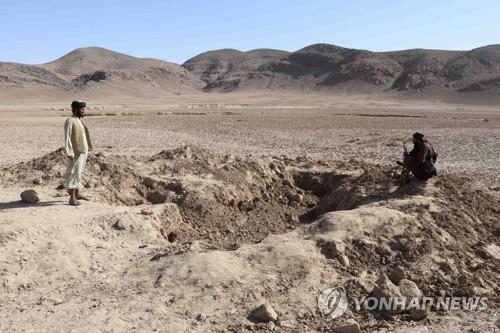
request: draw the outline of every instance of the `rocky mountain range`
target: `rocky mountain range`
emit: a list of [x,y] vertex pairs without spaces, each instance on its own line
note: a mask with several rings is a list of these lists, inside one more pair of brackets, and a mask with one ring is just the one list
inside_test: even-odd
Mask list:
[[0,97],[9,99],[46,97],[66,95],[119,96],[152,98],[170,95],[204,92],[229,92],[243,90],[281,90],[371,94],[434,96],[480,97],[492,100],[500,99],[500,44],[486,46],[466,51],[452,51],[417,49],[388,52],[373,52],[365,50],[346,48],[329,44],[314,44],[294,52],[269,49],[258,49],[245,52],[233,49],[224,49],[206,52],[191,58],[181,65],[156,59],[138,58],[98,47],[93,47],[77,49],[58,59],[45,64],[34,65],[0,62]]

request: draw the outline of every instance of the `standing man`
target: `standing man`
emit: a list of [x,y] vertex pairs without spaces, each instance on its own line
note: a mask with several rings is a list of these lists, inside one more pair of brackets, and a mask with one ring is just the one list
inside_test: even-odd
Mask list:
[[64,130],[65,132],[65,149],[68,159],[67,168],[65,178],[65,185],[70,195],[69,204],[73,206],[77,206],[81,204],[79,200],[89,200],[80,194],[81,182],[88,155],[92,150],[92,145],[89,132],[82,120],[85,113],[86,103],[82,101],[72,101],[71,107],[73,116],[66,119]]

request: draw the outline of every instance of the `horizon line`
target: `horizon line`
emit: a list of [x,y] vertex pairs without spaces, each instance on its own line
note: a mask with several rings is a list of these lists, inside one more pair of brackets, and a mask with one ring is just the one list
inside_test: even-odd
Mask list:
[[193,58],[206,53],[227,50],[232,50],[246,53],[258,50],[272,50],[292,53],[297,52],[305,48],[320,44],[335,46],[347,49],[357,50],[361,50],[376,53],[385,53],[409,51],[417,50],[432,51],[459,52],[466,52],[485,47],[494,46],[500,46],[500,43],[488,44],[468,49],[442,49],[418,47],[405,49],[395,50],[372,51],[372,50],[360,48],[352,48],[330,43],[319,42],[317,43],[310,44],[293,51],[283,49],[279,49],[267,47],[255,48],[247,50],[243,50],[229,47],[227,48],[212,49],[201,52],[191,57],[180,63],[157,57],[146,57],[138,56],[118,50],[96,45],[77,47],[52,60],[46,62],[30,63],[19,62],[15,61],[3,60],[0,59],[0,63],[10,63],[35,66],[45,65],[63,58],[73,52],[78,50],[96,48],[118,53],[140,59],[153,59],[168,62],[174,64],[181,65]]

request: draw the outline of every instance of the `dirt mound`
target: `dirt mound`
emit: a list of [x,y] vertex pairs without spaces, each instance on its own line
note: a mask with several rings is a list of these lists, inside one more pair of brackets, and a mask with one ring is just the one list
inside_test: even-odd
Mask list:
[[[21,227],[11,222],[0,240],[13,254],[19,251],[17,242],[32,242],[31,237],[52,236],[55,230],[65,230],[54,244],[89,257],[80,259],[86,269],[116,281],[107,298],[134,303],[128,311],[137,311],[137,304],[168,301],[168,306],[158,308],[175,327],[187,329],[195,316],[214,318],[195,324],[207,329],[216,327],[242,332],[269,329],[266,325],[251,323],[246,319],[250,310],[264,300],[270,301],[278,314],[276,325],[282,331],[327,330],[341,321],[327,321],[317,313],[317,293],[327,287],[344,285],[350,297],[372,295],[380,280],[400,291],[409,286],[426,296],[494,296],[500,292],[498,277],[499,200],[482,191],[471,189],[466,179],[444,174],[425,182],[415,181],[398,188],[397,170],[385,165],[376,165],[354,160],[342,162],[316,161],[306,158],[236,156],[219,154],[194,146],[162,151],[154,156],[129,158],[97,154],[89,159],[85,186],[96,202],[86,203],[75,211],[64,205],[61,212],[78,215],[79,223],[56,222],[58,227],[43,224],[39,233],[28,233],[32,216],[27,216]],[[1,169],[0,178],[4,184],[40,187],[40,194],[48,188],[59,189],[66,158],[61,149],[40,158]],[[409,313],[391,314],[392,322],[379,312],[350,310],[342,318],[356,319],[366,331],[401,325],[410,320]],[[96,286],[81,281],[82,294],[95,293]],[[124,295],[113,290],[129,290],[132,285],[142,291],[136,295]],[[65,243],[65,235],[76,235],[86,241]],[[50,210],[41,209],[41,218],[54,218]],[[65,257],[60,253],[58,266],[67,268]],[[12,209],[2,216],[13,219]],[[104,259],[94,256],[100,248]],[[178,312],[187,314],[178,320]],[[88,204],[92,211],[84,211]]]
[[[86,178],[88,180],[83,183],[84,187],[95,195],[97,199],[114,204],[136,205],[144,202],[144,199],[137,193],[135,189],[140,186],[141,178],[134,169],[134,164],[126,158],[116,157],[108,157],[98,153],[90,157],[86,169]],[[61,148],[42,157],[1,169],[0,175],[5,183],[13,185],[20,184],[27,186],[50,186],[55,189],[60,191],[61,196],[64,192],[64,177],[67,160],[64,150]]]
[[[85,190],[97,200],[115,205],[162,204],[168,202],[177,203],[184,222],[177,231],[181,241],[204,239],[216,246],[235,247],[237,243],[259,241],[271,233],[281,233],[296,227],[301,223],[308,223],[318,216],[329,211],[354,208],[363,202],[385,195],[397,180],[390,178],[390,171],[360,162],[326,164],[305,158],[291,159],[284,157],[244,157],[216,154],[198,147],[187,146],[177,149],[163,151],[149,158],[127,158],[97,154],[89,158],[84,182]],[[45,156],[2,169],[0,175],[5,183],[29,186],[50,186],[59,191],[59,195],[65,195],[63,183],[66,159],[64,151],[60,149]]]
[[[293,184],[293,175],[282,159],[259,159],[217,155],[196,147],[187,146],[179,149],[164,151],[148,159],[129,159],[118,157],[110,157],[99,154],[91,156],[87,165],[85,187],[87,192],[98,200],[117,205],[159,204],[170,202],[177,204],[185,222],[177,232],[181,241],[196,239],[204,239],[218,246],[231,246],[240,241],[259,241],[269,234],[283,232],[298,225],[300,217],[308,212],[317,202],[316,196],[301,189]],[[43,157],[1,169],[1,177],[6,183],[43,186],[51,186],[64,194],[62,182],[66,160],[61,149]]]
[[[232,246],[242,241],[259,241],[271,233],[281,233],[296,227],[301,223],[308,223],[328,212],[353,209],[368,204],[376,204],[385,200],[421,195],[425,188],[417,182],[401,188],[397,188],[397,171],[387,166],[373,165],[359,161],[335,162],[314,161],[306,158],[290,159],[286,157],[244,157],[216,154],[198,147],[186,146],[181,148],[163,151],[149,158],[128,158],[98,154],[91,156],[87,166],[84,187],[97,200],[116,205],[162,204],[168,202],[177,204],[185,223],[178,229],[180,240],[205,239],[216,245]],[[66,159],[64,151],[60,149],[42,157],[1,169],[0,176],[5,183],[29,186],[50,186],[64,194],[63,181]],[[436,183],[440,200],[458,206],[448,213],[436,213],[435,220],[447,220],[456,218],[465,223],[470,214],[475,214],[471,221],[477,220],[481,211],[483,222],[495,214],[494,205],[484,198],[485,194],[466,189],[460,179],[447,176]],[[468,204],[477,206],[458,209],[462,200],[457,202],[458,187],[463,191],[462,198],[467,194]]]

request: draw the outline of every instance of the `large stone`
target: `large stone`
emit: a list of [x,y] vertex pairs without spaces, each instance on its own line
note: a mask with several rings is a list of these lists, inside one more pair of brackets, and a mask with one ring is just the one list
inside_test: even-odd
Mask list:
[[412,281],[407,279],[402,279],[404,280],[401,280],[398,287],[402,295],[405,299],[405,304],[407,308],[411,308],[413,303],[414,304],[419,303],[422,296],[422,293],[416,284]]
[[35,190],[29,189],[31,190],[26,190],[21,193],[21,200],[26,203],[30,203],[32,204],[36,203],[40,200],[38,194]]
[[366,294],[371,294],[375,288],[376,286],[376,284],[374,280],[369,278],[359,278],[354,280],[357,287],[360,288],[361,291]]
[[[386,275],[382,275],[376,282],[376,286],[373,291],[371,296],[377,298],[380,302],[383,298],[387,301],[391,299],[402,299],[402,295],[399,288],[394,284],[390,281]],[[381,311],[384,313],[389,315],[393,315],[401,313],[403,309],[391,309],[386,311]]]
[[402,279],[399,283],[399,289],[402,295],[403,296],[407,298],[420,298],[422,297],[422,293],[416,284],[416,283],[410,280],[406,279]]
[[486,257],[493,258],[497,260],[500,260],[500,247],[494,244],[490,244],[486,246],[485,246],[483,250],[486,255]]
[[278,316],[274,309],[268,304],[267,303],[263,303],[256,308],[250,313],[250,317],[260,322],[265,322],[276,321],[278,318]]
[[333,330],[333,332],[338,333],[359,333],[360,331],[360,327],[358,323],[356,322],[354,322],[352,323],[340,326],[335,327]]
[[332,240],[326,241],[320,239],[318,243],[320,244],[317,244],[321,247],[321,251],[324,256],[329,259],[339,258],[338,257],[344,254],[345,248],[344,244],[343,243],[336,240]]
[[350,262],[348,257],[347,256],[342,254],[338,258],[339,262],[341,263],[343,267],[347,267],[346,268],[350,266]]
[[376,286],[373,291],[372,294],[373,297],[401,297],[402,295],[398,287],[388,279],[386,275],[383,275],[379,277],[379,278],[376,282]]

